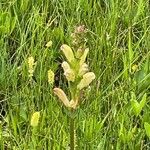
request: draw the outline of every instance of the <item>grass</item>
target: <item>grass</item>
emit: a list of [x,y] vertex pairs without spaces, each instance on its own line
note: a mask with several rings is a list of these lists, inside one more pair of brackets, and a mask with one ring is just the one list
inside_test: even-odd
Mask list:
[[[69,0],[65,0],[61,1],[55,0],[36,1],[32,0],[1,0],[0,5],[0,103],[1,111],[0,134],[0,149],[16,150],[29,149],[52,149],[56,150],[69,148],[69,123],[66,110],[54,95],[52,91],[53,87],[48,84],[47,76],[47,72],[50,68],[57,73],[57,86],[63,87],[67,86],[62,77],[62,72],[59,65],[62,60],[60,50],[60,46],[64,43],[70,45],[71,37],[71,33],[77,25],[84,24],[88,30],[87,40],[87,46],[90,50],[87,61],[89,62],[90,68],[96,75],[96,79],[91,86],[91,90],[86,92],[83,102],[77,112],[77,118],[75,123],[76,131],[76,141],[77,149],[96,150],[109,150],[113,149],[120,150],[145,150],[150,149],[150,139],[144,127],[145,122],[150,123],[150,100],[149,96],[150,88],[150,28],[150,4],[148,0],[103,0],[99,1],[93,0],[81,0],[77,1]],[[139,115],[135,114],[133,106],[131,102],[132,96],[131,92],[135,94],[135,100],[139,102],[144,94],[147,93],[146,103]],[[29,82],[27,60],[29,56],[33,56],[37,63],[34,73],[34,78],[32,82]],[[30,125],[30,121],[32,114],[36,111],[41,111],[40,122],[34,134]],[[45,47],[46,43],[51,40],[54,44],[49,48]],[[132,67],[136,64],[138,69],[133,71]]]

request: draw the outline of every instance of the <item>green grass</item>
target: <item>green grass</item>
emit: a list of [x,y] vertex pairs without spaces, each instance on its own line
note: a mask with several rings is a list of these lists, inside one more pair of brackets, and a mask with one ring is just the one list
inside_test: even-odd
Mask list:
[[[84,96],[83,102],[77,112],[77,118],[75,123],[76,129],[76,139],[77,149],[82,150],[109,150],[113,149],[120,150],[146,150],[150,149],[150,139],[144,127],[145,122],[150,123],[150,32],[150,5],[149,0],[87,0],[36,0],[1,0],[0,3],[0,105],[6,112],[5,116],[1,115],[0,132],[0,149],[17,150],[30,150],[34,149],[39,150],[43,149],[64,150],[69,146],[69,124],[66,110],[54,95],[52,91],[53,87],[48,84],[47,77],[47,71],[51,69],[56,72],[59,78],[59,82],[58,86],[65,88],[67,85],[61,75],[63,73],[59,67],[61,60],[60,46],[65,43],[71,46],[71,33],[77,25],[84,24],[88,30],[87,39],[88,39],[87,46],[90,50],[87,61],[90,65],[90,69],[96,74],[96,79],[91,85],[91,91]],[[146,92],[147,94],[146,103],[142,109],[140,115],[136,115],[133,110],[134,109],[131,102],[132,96],[131,92],[135,94],[138,103]],[[30,82],[28,76],[28,69],[27,58],[32,55],[37,63],[34,75],[34,81]],[[30,122],[31,117],[34,111],[40,111],[41,115],[39,125],[36,130],[34,136]],[[46,49],[45,44],[50,40],[54,41],[52,47]],[[139,69],[133,72],[132,67],[135,63]],[[33,148],[33,143],[38,144]]]

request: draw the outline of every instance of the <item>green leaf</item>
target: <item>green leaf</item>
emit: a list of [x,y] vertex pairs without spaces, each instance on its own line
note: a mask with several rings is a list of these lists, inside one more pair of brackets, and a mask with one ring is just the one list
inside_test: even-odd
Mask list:
[[146,122],[145,121],[144,126],[146,133],[146,134],[150,139],[150,124]]
[[133,95],[131,95],[132,99],[131,97],[131,102],[132,108],[136,116],[138,116],[141,112],[146,103],[146,93],[144,94],[141,101],[140,102],[139,104],[137,101],[134,93],[130,93]]
[[136,101],[138,100],[132,100],[131,103],[133,110],[136,116],[138,116],[140,114],[140,110],[139,107],[140,109],[140,104]]
[[10,32],[9,30],[10,34],[9,32],[10,35],[13,31],[15,27],[16,23],[16,17],[11,17],[10,28]]
[[146,96],[147,98],[146,92],[143,96],[141,101],[139,105],[140,105],[140,109],[139,107],[140,111],[141,113],[141,111],[145,105],[146,103]]
[[140,104],[137,102],[135,93],[133,91],[131,94],[131,105],[135,115],[138,116],[140,112],[139,113]]

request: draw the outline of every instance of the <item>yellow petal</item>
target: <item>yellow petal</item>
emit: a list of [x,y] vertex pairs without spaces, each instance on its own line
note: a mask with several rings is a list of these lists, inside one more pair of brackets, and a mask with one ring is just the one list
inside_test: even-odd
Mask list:
[[70,108],[76,109],[78,105],[78,100],[74,101],[75,100],[71,100],[70,103]]
[[87,55],[89,51],[89,49],[87,47],[84,51],[84,52],[80,59],[80,65],[81,67],[84,62],[85,62]]
[[63,67],[64,72],[69,69],[70,71],[70,66],[65,60],[62,64],[62,69]]
[[31,126],[35,127],[39,125],[38,124],[40,116],[40,112],[37,112],[33,113],[33,114],[31,118]]
[[51,47],[52,45],[52,41],[49,41],[46,45],[46,47]]
[[70,81],[74,82],[75,80],[75,75],[73,70],[72,69],[68,69],[68,71],[67,69],[65,73],[64,71],[64,74],[66,77],[68,81]]
[[61,46],[61,49],[63,52],[65,56],[70,63],[73,61],[74,61],[74,55],[72,50],[68,45],[64,44]]
[[69,64],[65,61],[62,63],[63,71],[64,69],[64,74],[66,77],[68,81],[70,81],[74,82],[75,78],[75,74],[73,70],[74,69],[71,69]]
[[95,78],[95,74],[93,72],[89,72],[85,74],[84,73],[83,78],[77,86],[78,89],[80,90],[84,88],[85,87],[89,86],[89,85]]
[[54,88],[53,90],[55,95],[56,94],[66,107],[69,107],[69,101],[66,95],[62,89],[58,88]]
[[79,72],[79,76],[81,76],[85,74],[88,70],[88,65],[86,63],[82,63],[84,64],[80,67]]

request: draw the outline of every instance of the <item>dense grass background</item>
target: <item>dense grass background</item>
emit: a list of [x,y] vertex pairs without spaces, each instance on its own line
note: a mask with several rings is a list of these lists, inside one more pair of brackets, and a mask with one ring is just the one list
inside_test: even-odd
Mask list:
[[[77,149],[82,150],[109,150],[113,149],[122,150],[145,150],[150,149],[150,140],[146,134],[144,127],[144,122],[150,123],[150,100],[149,96],[150,74],[150,1],[148,0],[77,0],[17,0],[1,0],[0,3],[0,103],[1,111],[0,134],[0,149],[20,150],[35,149],[39,150],[44,149],[67,149],[68,145],[69,130],[68,125],[68,119],[65,108],[59,102],[57,98],[53,95],[52,88],[48,83],[47,78],[47,71],[50,69],[57,72],[59,79],[56,85],[65,88],[67,84],[61,78],[62,71],[58,68],[61,61],[60,46],[65,43],[70,45],[71,33],[77,25],[84,24],[88,30],[87,41],[87,46],[90,50],[87,61],[89,62],[91,70],[96,73],[96,79],[91,86],[91,91],[85,95],[83,102],[77,112],[76,127],[76,138]],[[137,101],[140,101],[143,94],[147,93],[146,105],[144,106],[140,115],[136,116],[131,105],[131,92],[135,94]],[[27,58],[32,55],[37,62],[32,83],[29,80],[28,75]],[[40,123],[36,130],[34,136],[30,122],[31,117],[34,111],[41,111]],[[44,46],[50,40],[54,41],[52,47],[48,48]],[[136,64],[138,67],[135,71],[131,68]],[[33,143],[37,144],[37,148],[33,148]]]

